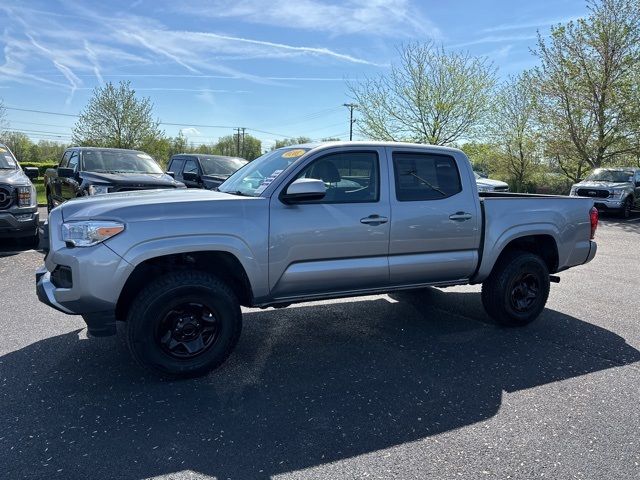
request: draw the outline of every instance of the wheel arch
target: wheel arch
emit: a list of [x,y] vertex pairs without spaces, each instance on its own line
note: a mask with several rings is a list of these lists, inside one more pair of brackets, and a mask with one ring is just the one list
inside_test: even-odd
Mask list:
[[149,280],[171,272],[182,270],[194,270],[213,274],[230,287],[242,306],[250,306],[253,302],[253,290],[246,271],[239,259],[231,252],[217,250],[215,251],[196,251],[167,254],[148,258],[138,264],[129,275],[122,288],[116,304],[115,315],[117,320],[125,320],[130,306],[134,299],[147,284]]

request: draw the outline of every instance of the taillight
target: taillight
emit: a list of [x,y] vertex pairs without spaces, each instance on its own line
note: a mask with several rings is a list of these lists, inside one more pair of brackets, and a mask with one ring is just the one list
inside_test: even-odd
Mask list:
[[598,225],[599,215],[597,208],[593,207],[592,207],[589,213],[591,229],[590,238],[594,240],[596,230]]

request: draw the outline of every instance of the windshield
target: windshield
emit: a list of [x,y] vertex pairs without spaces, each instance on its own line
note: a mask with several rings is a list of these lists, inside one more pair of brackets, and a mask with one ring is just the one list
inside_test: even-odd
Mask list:
[[633,171],[622,170],[596,169],[588,176],[587,176],[585,180],[590,181],[601,181],[619,183],[629,182],[632,181]]
[[200,159],[203,172],[204,175],[222,176],[227,177],[231,175],[246,164],[249,163],[245,160],[240,158],[226,157],[201,157]]
[[241,195],[256,197],[260,195],[276,177],[300,157],[310,150],[310,148],[282,148],[265,154],[257,159],[249,163],[230,177],[219,187],[219,191]]
[[15,159],[7,148],[0,146],[0,169],[8,169],[13,170],[17,169],[17,163]]
[[158,174],[164,172],[151,156],[143,152],[129,151],[89,150],[84,150],[82,156],[85,171],[99,173],[137,173]]

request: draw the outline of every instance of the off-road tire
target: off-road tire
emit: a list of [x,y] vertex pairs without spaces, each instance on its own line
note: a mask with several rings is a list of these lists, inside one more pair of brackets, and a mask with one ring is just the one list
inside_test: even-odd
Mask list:
[[[513,250],[504,254],[498,261],[489,277],[483,282],[481,297],[486,312],[500,325],[510,327],[524,326],[535,320],[541,313],[545,306],[549,294],[550,284],[548,267],[539,256],[529,252],[518,250]],[[526,303],[530,300],[518,299],[518,284],[524,278],[526,283],[536,284],[536,295],[530,306],[519,309],[518,306],[522,306],[522,302]]]
[[[133,301],[127,315],[125,331],[125,341],[130,352],[137,363],[148,370],[172,378],[189,378],[203,375],[219,367],[232,352],[238,341],[242,326],[242,315],[237,297],[229,287],[212,274],[195,271],[180,271],[164,275],[153,281],[140,292]],[[173,312],[178,306],[197,302],[205,303],[215,317],[219,330],[216,339],[210,347],[194,358],[175,358],[165,351],[162,340],[158,338],[157,331],[161,329],[169,311]]]

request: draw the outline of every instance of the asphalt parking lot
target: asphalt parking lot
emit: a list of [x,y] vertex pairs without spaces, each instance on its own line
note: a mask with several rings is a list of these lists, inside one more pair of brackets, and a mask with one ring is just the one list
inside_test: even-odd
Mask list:
[[42,252],[17,250],[11,242],[0,242],[0,478],[32,478],[297,478],[471,478],[640,479],[640,214],[627,221],[604,219],[598,231],[599,252],[592,263],[561,274],[561,284],[554,284],[547,308],[537,322],[523,329],[501,329],[493,325],[482,310],[477,286],[436,289],[300,305],[281,310],[247,310],[239,347],[222,368],[203,379],[175,382],[157,380],[135,368],[118,338],[87,339],[82,319],[56,312],[36,301],[33,272],[42,261]]

